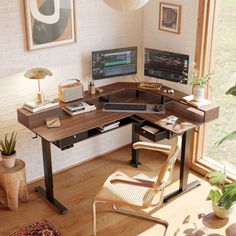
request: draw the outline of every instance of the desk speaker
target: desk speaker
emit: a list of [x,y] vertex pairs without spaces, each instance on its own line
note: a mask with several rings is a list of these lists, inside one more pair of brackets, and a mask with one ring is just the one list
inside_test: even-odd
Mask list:
[[[72,80],[67,80],[59,84],[58,89],[58,96],[61,101],[66,103],[67,102],[73,101],[79,99],[83,97],[83,87],[80,81],[78,80],[74,80],[74,79]],[[73,81],[75,82],[72,82]]]

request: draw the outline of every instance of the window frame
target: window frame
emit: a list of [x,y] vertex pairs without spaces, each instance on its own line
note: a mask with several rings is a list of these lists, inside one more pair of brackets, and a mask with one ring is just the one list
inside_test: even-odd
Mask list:
[[[219,7],[220,0],[198,0],[198,21],[197,28],[196,41],[195,60],[196,68],[199,72],[199,76],[212,73],[214,64],[215,44],[216,31],[217,23],[217,19]],[[204,175],[206,175],[210,170],[218,168],[214,164],[208,161],[204,160],[203,155],[204,149],[206,148],[207,138],[207,124],[197,128],[193,134],[193,146],[191,154],[191,168],[196,171]],[[206,90],[206,98],[210,98],[210,91],[209,86]]]

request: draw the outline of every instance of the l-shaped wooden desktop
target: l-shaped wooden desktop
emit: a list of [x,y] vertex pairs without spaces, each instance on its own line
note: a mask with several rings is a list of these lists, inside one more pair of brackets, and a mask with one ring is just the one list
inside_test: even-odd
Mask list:
[[[181,159],[180,172],[180,180],[179,189],[175,192],[165,197],[166,202],[170,198],[176,195],[199,185],[199,181],[187,185],[187,181],[189,168],[188,161],[191,136],[195,128],[217,118],[219,114],[219,106],[212,104],[199,108],[195,107],[187,102],[182,98],[187,95],[176,90],[174,94],[165,92],[169,89],[163,85],[159,91],[147,90],[139,87],[139,84],[135,83],[119,82],[102,87],[103,93],[92,95],[85,93],[82,101],[92,102],[96,105],[97,110],[75,116],[71,116],[65,113],[62,109],[62,107],[69,104],[61,103],[57,106],[37,113],[31,113],[23,108],[17,109],[18,121],[37,135],[41,137],[42,141],[43,160],[44,166],[45,190],[39,185],[35,190],[40,193],[63,214],[67,212],[67,208],[54,198],[52,165],[51,158],[51,143],[64,150],[73,147],[74,144],[85,139],[102,134],[97,128],[109,124],[113,122],[120,121],[120,127],[124,125],[132,123],[132,142],[136,142],[141,135],[153,141],[158,141],[165,138],[169,139],[177,135],[183,135]],[[107,112],[102,110],[104,101],[112,101],[120,102],[150,103],[152,104],[165,103],[166,110],[165,114],[126,112]],[[46,119],[52,117],[59,117],[61,126],[57,128],[48,128],[46,125]],[[132,149],[132,157],[131,162],[136,168],[139,164],[138,152]],[[148,132],[142,128],[145,125],[153,126],[158,128],[160,132],[154,133]],[[172,125],[166,123],[166,119],[172,115],[178,117],[176,124]],[[68,103],[70,104],[79,103],[77,101]]]

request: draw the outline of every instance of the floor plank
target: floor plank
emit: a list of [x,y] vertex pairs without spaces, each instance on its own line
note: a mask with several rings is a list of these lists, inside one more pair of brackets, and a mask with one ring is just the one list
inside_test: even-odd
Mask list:
[[[93,198],[100,187],[108,176],[117,168],[126,168],[133,169],[128,162],[130,158],[130,146],[128,146],[84,164],[74,167],[70,169],[54,175],[54,179],[55,197],[65,205],[70,210],[67,214],[61,215],[49,204],[37,194],[33,192],[34,186],[43,185],[43,180],[33,183],[29,185],[29,202],[19,204],[19,208],[15,211],[11,211],[3,206],[0,207],[0,236],[5,236],[25,226],[44,218],[48,219],[51,222],[66,236],[86,236],[92,234],[92,209],[91,209]],[[236,219],[230,217],[228,221],[217,219],[211,212],[210,202],[204,201],[209,190],[209,184],[203,181],[201,186],[169,202],[158,210],[153,210],[153,214],[170,222],[171,226],[171,230],[170,235],[173,236],[178,231],[177,235],[230,235],[236,235]],[[97,219],[98,235],[105,236],[133,236],[137,235],[142,236],[162,235],[163,231],[163,227],[157,224],[113,213],[109,206],[99,205],[98,208]],[[166,158],[163,156],[157,156],[155,152],[149,151],[140,151],[140,158],[143,164],[140,169],[147,171],[159,171],[161,165]],[[168,188],[167,193],[178,187],[179,164],[176,164],[173,182]],[[192,181],[200,177],[192,173],[189,179]],[[190,214],[189,223],[183,224],[184,219]],[[206,216],[199,219],[199,213]],[[201,234],[200,230],[206,234]]]

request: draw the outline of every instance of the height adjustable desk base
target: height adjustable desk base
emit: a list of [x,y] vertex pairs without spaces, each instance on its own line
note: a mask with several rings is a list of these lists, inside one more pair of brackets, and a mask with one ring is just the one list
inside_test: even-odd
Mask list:
[[172,198],[176,197],[177,196],[180,194],[186,193],[187,192],[201,185],[200,181],[196,180],[192,182],[183,188],[181,188],[169,194],[164,197],[164,201],[165,203]]
[[39,186],[35,188],[35,192],[39,193],[40,194],[51,204],[62,214],[66,214],[68,211],[68,209],[57,200],[53,197],[52,199],[48,198],[47,195],[46,191],[40,186]]
[[132,158],[129,162],[131,165],[137,168],[141,166],[143,164],[140,162],[133,161]]

